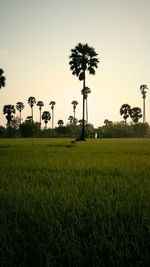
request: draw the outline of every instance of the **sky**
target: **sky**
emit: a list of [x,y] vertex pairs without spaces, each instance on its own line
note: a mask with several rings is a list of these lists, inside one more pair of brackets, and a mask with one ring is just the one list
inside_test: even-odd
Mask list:
[[[15,105],[19,101],[24,102],[25,108],[22,112],[22,117],[24,121],[31,113],[30,108],[27,101],[30,96],[34,96],[37,101],[42,100],[44,104],[43,110],[51,111],[49,104],[51,100],[56,102],[55,111],[55,126],[57,126],[57,120],[62,119],[66,125],[68,122],[68,117],[73,114],[72,101],[77,100],[79,104],[76,109],[76,118],[82,119],[82,98],[81,94],[82,86],[82,82],[77,77],[72,75],[69,66],[69,56],[72,50],[79,42],[94,47],[100,61],[95,75],[87,75],[86,85],[91,89],[91,93],[88,97],[89,115],[89,122],[96,127],[103,125],[105,118],[116,122],[122,120],[119,111],[122,104],[128,103],[133,107],[137,106],[142,108],[142,96],[140,90],[140,84],[146,84],[150,88],[150,8],[150,0],[144,0],[75,0],[0,0],[0,23],[1,27],[0,50],[0,68],[2,68],[6,77],[6,86],[0,90],[0,125],[6,126],[6,119],[3,113],[3,107],[6,103]],[[150,90],[148,90],[146,100],[146,121],[150,123]],[[34,106],[34,121],[39,121],[39,111],[37,106]],[[52,126],[50,121],[48,127]],[[19,115],[17,111],[15,115]]]

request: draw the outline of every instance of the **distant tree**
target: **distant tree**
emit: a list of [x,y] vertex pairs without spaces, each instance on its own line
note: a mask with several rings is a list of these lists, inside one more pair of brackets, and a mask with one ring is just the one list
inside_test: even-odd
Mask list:
[[78,104],[79,103],[75,100],[73,100],[71,104],[73,105],[73,114],[74,114],[73,118],[75,118],[75,115],[76,107]]
[[38,107],[39,105],[40,117],[40,129],[41,127],[41,112],[42,108],[44,105],[43,101],[38,101],[37,104]]
[[32,116],[27,116],[26,121],[27,122],[32,123],[33,121],[32,120]]
[[7,123],[9,128],[10,128],[10,123],[13,117],[13,114],[15,114],[15,110],[14,105],[5,105],[3,109],[3,114],[6,114]]
[[5,76],[3,76],[4,71],[2,70],[4,69],[0,69],[0,89],[3,87],[5,87],[5,80],[6,80]]
[[56,102],[54,101],[52,101],[48,104],[51,106],[52,112],[52,130],[54,127],[54,107],[56,104]]
[[88,125],[88,103],[87,98],[88,100],[88,95],[89,93],[90,95],[91,91],[89,87],[85,87],[85,88],[81,90],[82,96],[84,93],[84,97],[86,102],[86,122]]
[[70,122],[70,124],[73,124],[74,120],[74,118],[71,114],[68,119]]
[[146,95],[148,88],[148,86],[146,85],[141,85],[140,88],[143,100],[143,123],[145,123],[145,103]]
[[130,116],[132,120],[135,124],[138,123],[139,120],[142,116],[141,112],[141,108],[137,107],[132,107],[134,108],[130,109]]
[[16,109],[19,111],[20,115],[20,125],[21,123],[21,113],[24,108],[24,106],[23,102],[17,102],[16,105]]
[[[35,123],[33,123],[33,121],[26,120],[26,121],[21,124],[20,127],[20,131],[22,136],[25,137],[33,137],[38,130]],[[29,116],[29,117],[33,118],[30,116]]]
[[42,115],[42,120],[44,120],[45,125],[45,129],[47,129],[47,124],[49,120],[50,122],[51,116],[51,115],[49,111],[44,111]]
[[[78,80],[83,81],[83,91],[86,86],[85,84],[86,78],[86,71],[93,75],[95,74],[95,69],[96,67],[97,69],[99,60],[97,59],[97,55],[98,55],[95,51],[93,47],[89,47],[89,45],[87,44],[83,44],[79,43],[74,49],[71,49],[70,61],[69,62],[70,66],[70,70],[71,70],[73,75],[75,75],[80,79]],[[83,108],[82,127],[81,136],[80,140],[85,140],[85,94],[83,94]]]
[[12,120],[10,122],[10,127],[16,130],[18,130],[20,125],[20,117],[16,116],[15,117],[13,116]]
[[105,119],[104,122],[105,126],[108,126],[113,124],[113,122],[107,119]]
[[63,120],[59,119],[61,120],[58,120],[58,123],[57,123],[59,127],[62,127],[64,124]]
[[33,107],[36,102],[36,101],[35,97],[31,96],[28,98],[28,104],[30,105],[31,111],[32,121],[33,123]]
[[120,109],[120,115],[122,116],[123,114],[123,118],[125,122],[125,125],[127,123],[127,119],[128,119],[130,115],[130,111],[131,107],[129,104],[123,104]]

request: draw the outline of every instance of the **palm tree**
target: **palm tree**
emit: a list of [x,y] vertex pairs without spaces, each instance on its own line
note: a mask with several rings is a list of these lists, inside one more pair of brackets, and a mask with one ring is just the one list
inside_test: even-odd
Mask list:
[[75,99],[74,102],[73,100],[71,104],[73,105],[73,110],[74,118],[75,120],[75,113],[76,107],[78,104],[78,103]]
[[[69,60],[70,70],[71,70],[73,75],[75,75],[80,79],[78,80],[83,81],[83,91],[85,87],[86,75],[86,71],[93,75],[95,74],[95,69],[96,67],[97,69],[99,60],[97,59],[97,55],[98,55],[95,51],[93,47],[89,47],[89,45],[87,44],[82,45],[84,44],[79,43],[74,49],[71,49],[70,62]],[[81,140],[85,140],[85,94],[83,94],[83,119],[81,135]]]
[[88,101],[87,103],[88,94],[92,92],[91,91],[89,87],[85,87],[85,88],[81,90],[82,96],[84,93],[84,97],[86,102],[86,121],[88,125]]
[[44,111],[42,115],[42,120],[44,120],[45,125],[45,129],[47,129],[47,124],[49,120],[50,122],[51,116],[51,115],[49,111]]
[[107,119],[105,119],[104,122],[105,126],[108,126],[113,125],[113,122]]
[[120,109],[120,113],[122,117],[122,114],[125,121],[125,125],[127,121],[127,119],[130,115],[130,111],[131,107],[129,104],[123,104]]
[[20,115],[20,125],[21,123],[21,113],[24,108],[24,103],[22,102],[17,102],[16,105],[16,109],[19,111]]
[[13,117],[13,114],[15,114],[15,110],[14,105],[5,105],[3,108],[3,114],[6,114],[7,124],[8,122],[8,126],[10,129],[10,123]]
[[133,107],[135,108],[130,109],[130,116],[134,123],[138,123],[139,120],[142,116],[141,112],[141,108],[137,107]]
[[70,122],[70,124],[73,124],[74,120],[74,118],[71,114],[68,119]]
[[37,104],[38,107],[39,105],[40,117],[40,129],[41,127],[41,112],[42,108],[44,105],[43,101],[38,101]]
[[63,120],[60,119],[60,121],[59,119],[57,124],[60,126],[58,127],[62,127],[64,124]]
[[35,97],[31,96],[28,98],[28,104],[30,105],[31,109],[32,123],[33,121],[33,107],[36,102],[36,101]]
[[145,91],[149,88],[148,87],[147,85],[141,85],[140,88],[142,94],[143,102],[143,123],[145,123],[145,104],[146,94],[147,92]]
[[54,107],[56,103],[55,101],[52,101],[48,104],[51,105],[52,113],[52,130],[54,127]]
[[2,86],[3,88],[5,85],[5,80],[6,80],[5,76],[3,76],[4,71],[2,70],[4,69],[0,69],[0,90]]

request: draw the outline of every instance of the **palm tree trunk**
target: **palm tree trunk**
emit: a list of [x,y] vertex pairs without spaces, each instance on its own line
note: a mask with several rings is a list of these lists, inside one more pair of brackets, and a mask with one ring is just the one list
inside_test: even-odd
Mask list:
[[33,107],[31,107],[31,111],[32,121],[33,123]]
[[52,130],[54,126],[54,107],[52,110]]
[[41,128],[41,107],[40,109],[40,130]]
[[143,123],[145,123],[145,96],[143,99]]
[[86,124],[88,124],[88,106],[87,97],[86,100]]
[[20,111],[20,126],[21,124],[21,109]]
[[85,139],[85,99],[84,95],[85,81],[85,75],[84,73],[83,87],[83,115],[82,124],[81,139],[83,142]]

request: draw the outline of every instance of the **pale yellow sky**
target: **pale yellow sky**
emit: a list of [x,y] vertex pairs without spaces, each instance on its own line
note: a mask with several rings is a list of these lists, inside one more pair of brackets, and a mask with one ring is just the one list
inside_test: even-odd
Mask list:
[[[6,125],[6,119],[2,113],[4,104],[15,104],[19,101],[24,102],[25,108],[22,113],[23,120],[30,114],[30,110],[27,100],[29,96],[34,96],[37,100],[43,100],[45,105],[43,110],[50,110],[49,102],[52,100],[56,101],[55,114],[55,126],[59,119],[63,119],[66,124],[68,121],[68,117],[73,114],[71,102],[76,99],[79,103],[76,114],[79,120],[82,116],[82,99],[81,94],[82,84],[77,77],[72,76],[68,63],[71,48],[74,48],[79,42],[86,43],[94,47],[99,56],[100,63],[95,76],[91,76],[87,75],[87,86],[90,87],[92,92],[88,99],[89,103],[89,122],[93,123],[96,127],[102,125],[105,119],[109,119],[113,121],[120,121],[121,117],[119,113],[120,106],[125,103],[142,108],[142,98],[139,88],[141,84],[147,84],[150,88],[150,55],[149,51],[150,43],[150,0],[107,0],[103,1],[97,0],[90,1],[57,0],[0,0],[0,19],[1,31],[0,54],[0,68],[4,69],[6,77],[6,87],[0,90],[0,125]],[[146,101],[146,120],[150,122],[150,93],[148,90]],[[34,106],[34,118],[37,122],[39,118],[38,107]]]

